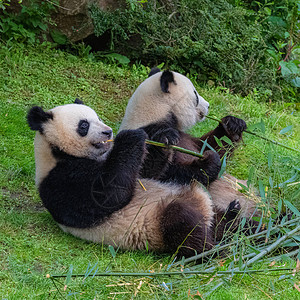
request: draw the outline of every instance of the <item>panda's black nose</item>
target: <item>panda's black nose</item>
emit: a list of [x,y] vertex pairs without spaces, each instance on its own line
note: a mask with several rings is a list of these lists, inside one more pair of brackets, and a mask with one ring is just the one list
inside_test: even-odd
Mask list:
[[109,140],[111,138],[113,133],[112,130],[108,130],[104,131],[101,133],[108,137]]

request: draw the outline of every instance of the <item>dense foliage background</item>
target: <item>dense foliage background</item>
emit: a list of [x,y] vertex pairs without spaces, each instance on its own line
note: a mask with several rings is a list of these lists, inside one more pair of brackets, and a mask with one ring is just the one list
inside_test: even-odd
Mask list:
[[20,13],[12,13],[7,10],[12,0],[0,0],[0,31],[2,41],[12,41],[35,43],[51,38],[57,46],[62,46],[92,59],[107,59],[116,61],[121,64],[140,62],[151,67],[163,63],[169,68],[188,74],[196,75],[199,82],[228,89],[232,92],[244,95],[254,93],[264,100],[273,101],[283,100],[287,102],[297,102],[300,84],[300,49],[299,45],[300,33],[300,0],[259,1],[239,0],[222,0],[218,1],[200,0],[126,0],[121,8],[111,11],[103,11],[93,3],[88,10],[95,27],[95,43],[107,45],[103,52],[93,53],[92,47],[84,44],[70,45],[67,39],[56,30],[48,30],[51,23],[51,13],[57,9],[58,1],[46,1],[34,0],[21,3]]
[[274,100],[279,98],[294,99],[297,90],[300,86],[299,61],[299,24],[300,2],[296,0],[264,1],[248,1],[226,0],[215,1],[203,0],[177,0],[173,1],[163,0],[158,1],[150,0],[143,4],[138,1],[129,1],[126,9],[119,9],[113,12],[105,12],[92,5],[90,11],[95,27],[95,32],[99,37],[109,30],[111,35],[110,46],[111,50],[123,53],[132,60],[139,60],[147,64],[153,65],[165,62],[168,67],[186,73],[197,74],[198,80],[224,86],[235,92],[245,95],[254,90],[267,98]]

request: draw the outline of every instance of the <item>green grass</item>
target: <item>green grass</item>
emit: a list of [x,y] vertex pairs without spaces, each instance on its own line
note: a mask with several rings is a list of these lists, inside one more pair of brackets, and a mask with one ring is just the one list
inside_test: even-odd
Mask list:
[[[73,102],[77,96],[98,112],[104,121],[113,128],[116,133],[125,110],[126,103],[140,82],[146,78],[149,70],[145,66],[120,67],[99,62],[93,62],[59,51],[39,46],[34,49],[23,45],[13,45],[10,49],[0,44],[0,238],[0,298],[5,299],[45,299],[60,298],[83,299],[131,299],[135,294],[137,299],[196,299],[197,290],[206,299],[300,299],[299,292],[293,288],[295,282],[299,285],[300,275],[281,277],[282,273],[254,274],[236,275],[232,277],[200,276],[151,278],[147,277],[130,277],[72,278],[64,289],[66,279],[60,279],[53,283],[45,274],[66,274],[72,264],[74,273],[85,273],[89,265],[93,267],[96,263],[99,272],[111,271],[134,272],[160,271],[166,269],[171,260],[171,256],[137,251],[119,251],[114,258],[106,245],[100,245],[86,242],[65,234],[59,229],[49,214],[42,206],[34,184],[34,151],[33,146],[34,132],[30,131],[26,123],[26,114],[31,105],[41,105],[46,109],[62,104]],[[299,181],[299,157],[297,153],[267,143],[253,136],[244,134],[244,141],[227,164],[227,169],[230,173],[247,180],[251,166],[254,166],[254,182],[261,180],[263,187],[267,188],[267,198],[276,207],[280,202],[288,199],[295,207],[300,208]],[[298,149],[300,139],[299,124],[300,118],[295,103],[287,107],[279,98],[270,103],[259,103],[253,95],[243,99],[220,89],[196,86],[199,92],[211,105],[211,114],[221,118],[229,113],[244,118],[248,125],[257,123],[263,120],[266,128],[266,136]],[[216,126],[215,121],[207,120],[203,123],[198,124],[190,131],[198,136]],[[295,259],[283,256],[276,260],[275,266],[295,267]],[[252,267],[256,270],[269,268],[270,260],[261,260]],[[279,134],[280,130],[292,124],[294,128],[285,134]],[[207,266],[216,266],[220,261],[216,259],[207,261]],[[219,268],[230,269],[230,260],[226,260],[224,267]],[[289,248],[281,248],[277,254],[284,254]],[[282,183],[294,176],[290,183]],[[163,281],[167,286],[169,290],[163,288]],[[281,189],[275,188],[278,184],[282,184]],[[246,252],[248,244],[244,240]],[[217,287],[221,279],[223,284]]]

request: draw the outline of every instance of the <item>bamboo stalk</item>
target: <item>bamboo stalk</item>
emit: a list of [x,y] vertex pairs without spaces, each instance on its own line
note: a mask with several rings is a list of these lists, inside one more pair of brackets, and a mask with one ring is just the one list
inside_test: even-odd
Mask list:
[[[87,277],[93,276],[103,277],[118,276],[145,277],[154,277],[164,276],[187,275],[192,275],[211,274],[216,273],[220,275],[225,274],[243,274],[246,272],[241,270],[218,271],[210,271],[204,270],[200,271],[196,270],[192,271],[188,270],[183,270],[183,271],[161,272],[152,272],[154,273],[146,272],[130,272],[126,273],[120,272],[107,272],[85,275],[87,274],[72,274],[72,277]],[[292,271],[295,269],[293,268],[279,268],[277,269],[251,270],[247,270],[248,273],[276,272],[281,271]],[[64,278],[68,276],[66,275],[53,275],[47,274],[46,277],[49,278]]]
[[194,156],[201,158],[204,156],[199,153],[183,148],[173,145],[166,145],[166,144],[146,139],[145,143],[148,144],[160,147],[171,149],[173,149],[180,152]]
[[[187,154],[201,158],[204,156],[197,152],[196,152],[180,147],[173,145],[166,145],[166,144],[146,139],[145,142],[147,144],[156,146],[164,148],[171,149]],[[113,139],[109,140],[106,141],[108,142],[113,142]]]
[[[279,239],[275,242],[266,248],[261,251],[261,252],[251,259],[241,266],[241,269],[243,269],[252,264],[264,256],[272,251],[285,241],[287,238],[300,231],[300,225],[298,225],[298,226],[289,232],[284,235]],[[238,267],[237,269],[239,269]]]
[[[249,134],[253,135],[260,138],[272,143],[278,146],[280,146],[293,151],[300,152],[300,151],[296,149],[285,145],[281,143],[267,138],[254,132],[247,130],[245,130],[243,131]],[[217,121],[217,122],[221,123],[223,122],[219,119],[215,117],[209,116],[207,114],[206,118]]]
[[[220,246],[216,246],[212,249],[199,254],[185,259],[183,263],[188,263],[199,259],[207,256],[216,252],[227,248],[236,244],[235,242],[230,242],[230,243]],[[288,221],[282,224],[277,225],[272,227],[270,230],[270,232],[280,228],[282,228],[286,226],[292,226],[296,224],[299,224],[300,218],[300,216],[296,218]],[[267,233],[268,229],[251,235],[247,235],[247,239],[251,239],[256,238],[262,236]],[[172,265],[175,266],[181,264],[181,261],[179,261],[175,263]]]

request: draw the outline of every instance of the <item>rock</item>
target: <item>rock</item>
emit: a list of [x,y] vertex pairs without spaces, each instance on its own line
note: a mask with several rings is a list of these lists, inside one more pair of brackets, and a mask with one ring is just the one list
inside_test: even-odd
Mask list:
[[[87,0],[60,0],[57,6],[54,1],[53,3],[56,9],[51,15],[51,24],[48,24],[50,31],[57,31],[63,34],[67,37],[69,41],[74,42],[82,40],[87,37],[93,34],[94,29],[91,18],[89,17],[88,10],[89,5],[93,3],[97,5],[104,10],[113,10],[121,7],[125,7],[126,3],[126,0],[93,0],[95,1]],[[30,0],[23,0],[20,5],[18,0],[11,0],[7,9],[8,12],[17,14],[21,12],[21,5],[30,5]]]
[[94,3],[104,10],[113,10],[117,8],[121,7],[125,4],[125,0],[97,0],[92,2],[89,0],[61,0],[58,8],[57,12],[53,13],[51,17],[56,25],[54,26],[50,26],[50,29],[55,29],[66,35],[70,42],[74,42],[82,40],[92,34],[94,30],[91,18],[89,17],[88,10],[88,6],[92,3]]

